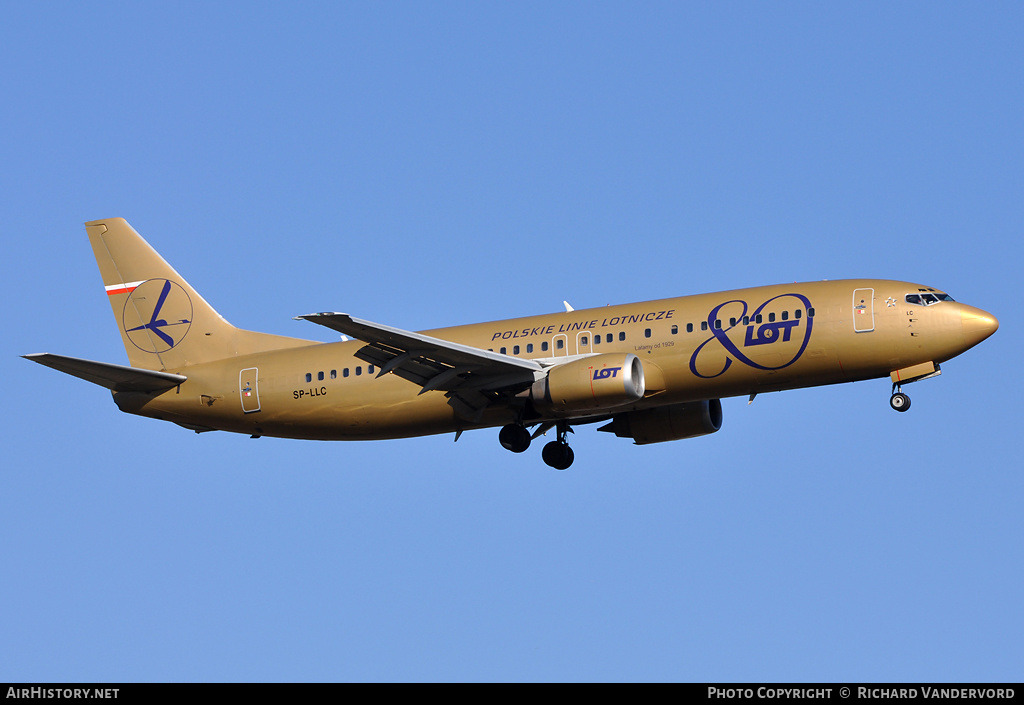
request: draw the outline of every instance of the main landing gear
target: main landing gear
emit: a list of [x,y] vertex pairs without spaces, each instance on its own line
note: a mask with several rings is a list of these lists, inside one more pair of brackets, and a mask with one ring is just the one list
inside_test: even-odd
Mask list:
[[910,409],[911,403],[909,396],[902,392],[899,384],[893,383],[893,392],[890,401],[891,408],[900,412],[905,412]]
[[[557,430],[557,440],[547,443],[542,450],[542,458],[547,465],[558,470],[568,469],[574,461],[574,454],[566,440],[566,434],[572,431],[567,422],[561,421],[554,424],[544,424],[536,435],[542,433],[554,425]],[[508,450],[515,453],[521,453],[528,449],[533,437],[522,424],[512,423],[503,427],[499,433],[499,443]]]
[[556,426],[557,428],[557,440],[547,443],[542,450],[542,458],[546,464],[558,470],[566,470],[571,466],[574,460],[574,453],[567,443],[566,434],[571,431],[567,423],[563,421],[559,421]]
[[531,436],[528,430],[520,424],[512,423],[503,427],[499,433],[499,443],[506,449],[514,453],[521,453],[527,450],[531,443]]

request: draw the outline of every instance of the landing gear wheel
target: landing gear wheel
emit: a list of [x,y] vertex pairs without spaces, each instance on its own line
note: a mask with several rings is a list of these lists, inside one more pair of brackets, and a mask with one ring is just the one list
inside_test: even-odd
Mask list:
[[571,448],[563,441],[552,441],[545,445],[542,452],[542,458],[545,463],[551,467],[558,470],[566,470],[571,466],[574,460],[574,454]]
[[518,424],[512,423],[503,427],[499,433],[499,443],[506,449],[514,453],[521,453],[527,450],[531,443],[531,437],[526,428]]
[[901,412],[906,412],[911,407],[911,401],[908,395],[901,392],[897,392],[892,395],[890,399],[890,405],[892,409]]

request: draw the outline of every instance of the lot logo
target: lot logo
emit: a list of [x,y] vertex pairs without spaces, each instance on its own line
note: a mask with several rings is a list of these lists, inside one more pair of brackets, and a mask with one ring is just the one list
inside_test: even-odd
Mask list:
[[[741,300],[731,300],[718,305],[708,314],[707,323],[712,335],[695,350],[688,365],[693,375],[706,379],[714,378],[723,374],[730,368],[734,359],[750,367],[766,371],[780,370],[793,364],[802,356],[810,339],[814,317],[757,323],[759,317],[770,304],[784,298],[793,298],[800,302],[800,306],[806,313],[811,307],[810,301],[803,295],[793,293],[779,295],[764,302],[748,317],[748,304]],[[697,368],[698,358],[705,347],[715,341],[720,342],[726,353],[726,360],[721,370],[713,374],[702,374]],[[773,366],[762,365],[748,357],[744,350],[753,347],[752,355],[759,346],[778,344],[784,360],[788,350],[792,350],[797,342],[799,346],[787,361]],[[723,308],[734,304],[742,304],[742,312],[737,320],[737,325],[719,328],[715,325]],[[731,330],[745,326],[741,350],[729,335]],[[794,335],[794,330],[798,330],[803,326],[803,336]],[[738,323],[744,321],[745,325]]]
[[613,367],[609,368],[607,367],[597,370],[595,370],[593,376],[593,380],[612,378],[616,377],[618,372],[623,368],[619,367]]

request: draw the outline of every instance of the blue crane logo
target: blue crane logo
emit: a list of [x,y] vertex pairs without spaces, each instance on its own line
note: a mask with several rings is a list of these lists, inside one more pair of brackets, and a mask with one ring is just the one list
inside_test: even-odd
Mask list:
[[161,353],[173,348],[184,339],[192,323],[193,307],[187,292],[179,285],[167,279],[152,279],[144,282],[132,291],[125,303],[123,319],[125,333],[135,346],[146,352]]

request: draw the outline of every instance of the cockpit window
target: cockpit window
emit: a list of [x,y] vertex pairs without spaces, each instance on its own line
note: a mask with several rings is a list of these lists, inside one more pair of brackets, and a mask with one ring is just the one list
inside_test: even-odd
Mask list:
[[905,299],[908,304],[922,305],[929,306],[944,301],[952,302],[955,300],[947,294],[936,292],[934,293],[912,294],[906,295]]

